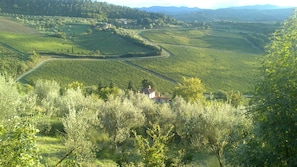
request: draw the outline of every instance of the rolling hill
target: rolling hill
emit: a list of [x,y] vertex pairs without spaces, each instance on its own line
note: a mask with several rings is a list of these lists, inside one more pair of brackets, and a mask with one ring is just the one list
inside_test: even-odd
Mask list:
[[251,22],[280,22],[284,20],[292,14],[294,8],[284,8],[271,5],[257,5],[255,6],[246,6],[227,8],[218,9],[214,10],[208,9],[190,8],[182,7],[158,7],[142,8],[140,9],[149,12],[156,12],[168,15],[182,21],[189,22],[193,22],[197,21],[200,22],[223,21]]

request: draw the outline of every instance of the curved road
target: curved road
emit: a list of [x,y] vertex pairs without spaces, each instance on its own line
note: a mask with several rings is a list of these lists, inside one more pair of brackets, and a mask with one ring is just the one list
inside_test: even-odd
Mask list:
[[[105,56],[103,54],[102,57],[86,58],[80,58],[82,57],[76,58],[72,58],[68,57],[58,56],[50,55],[52,56],[47,56],[48,58],[41,61],[33,68],[30,70],[26,72],[17,78],[16,81],[18,81],[30,73],[40,68],[41,66],[50,61],[63,60],[67,60],[88,61],[122,61],[126,64],[138,69],[144,71],[160,78],[168,81],[175,84],[177,83],[177,81],[173,79],[163,75],[157,72],[150,69],[148,69],[133,63],[129,60],[143,59],[154,58],[166,58],[171,56],[171,55],[166,49],[162,48],[162,54],[159,56],[138,57],[126,58],[116,58],[116,54],[115,56],[114,54],[115,58],[101,58]],[[143,30],[138,32],[138,36],[142,38],[147,44],[160,47],[161,44],[165,44],[167,43],[163,43],[153,42],[148,39],[147,39],[140,34]],[[202,48],[195,46],[187,45],[167,44],[168,45],[181,47],[188,48]],[[250,41],[247,39],[245,39],[250,45],[256,49],[260,50],[260,48],[256,46]]]
[[166,58],[170,56],[171,56],[169,52],[164,49],[162,49],[162,54],[158,56],[137,57],[127,58],[116,58],[118,57],[112,58],[101,58],[105,56],[103,54],[102,57],[86,58],[80,58],[82,57],[76,58],[72,58],[60,56],[56,56],[52,55],[48,56],[47,57],[46,59],[42,60],[34,67],[28,71],[24,73],[15,80],[18,81],[20,80],[30,73],[35,71],[41,67],[41,66],[50,61],[68,60],[83,61],[125,61],[126,63],[127,64],[144,71],[151,73],[151,74],[161,78],[169,81],[170,82],[176,83],[177,82],[169,78],[151,70],[147,69],[143,67],[137,66],[133,64],[128,62],[130,60],[144,59],[155,58]]

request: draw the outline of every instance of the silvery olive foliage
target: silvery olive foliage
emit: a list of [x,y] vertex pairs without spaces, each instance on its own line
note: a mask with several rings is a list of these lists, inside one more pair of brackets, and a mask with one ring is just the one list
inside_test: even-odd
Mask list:
[[[36,145],[36,142],[38,130],[35,128],[33,120],[28,116],[23,113],[29,109],[32,109],[32,102],[28,96],[19,94],[16,88],[16,84],[11,78],[6,76],[0,75],[0,139],[0,166],[39,166],[39,156],[38,149]],[[24,99],[28,99],[30,101],[24,101]]]

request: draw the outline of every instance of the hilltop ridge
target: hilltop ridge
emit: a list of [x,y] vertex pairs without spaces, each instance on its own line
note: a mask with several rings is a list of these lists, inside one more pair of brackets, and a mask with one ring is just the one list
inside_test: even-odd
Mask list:
[[167,15],[175,18],[182,21],[189,22],[194,22],[196,21],[200,22],[219,21],[238,21],[261,22],[280,22],[284,20],[291,15],[294,9],[293,7],[281,7],[267,4],[269,5],[264,5],[244,6],[224,8],[214,9],[202,9],[198,8],[178,7],[172,7],[154,6],[146,8],[138,8],[141,10],[148,12],[153,12]]

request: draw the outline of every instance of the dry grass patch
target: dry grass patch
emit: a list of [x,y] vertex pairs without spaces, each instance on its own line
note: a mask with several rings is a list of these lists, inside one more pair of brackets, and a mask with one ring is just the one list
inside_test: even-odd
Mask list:
[[12,33],[29,34],[34,34],[38,33],[35,29],[28,27],[22,24],[12,20],[13,19],[10,19],[3,17],[0,16],[0,32],[8,32]]

